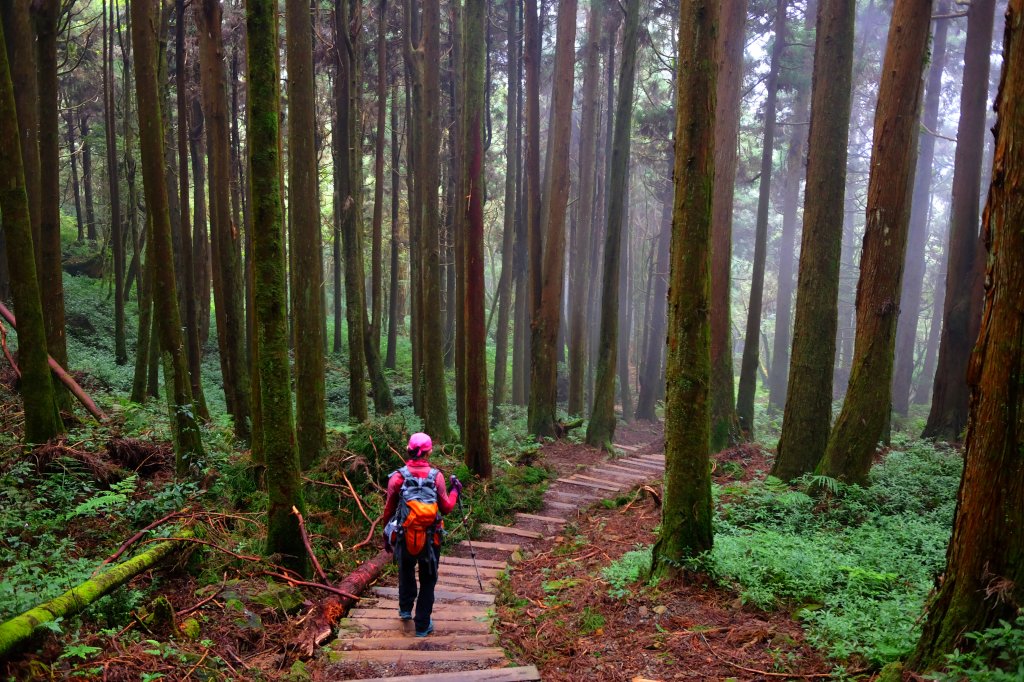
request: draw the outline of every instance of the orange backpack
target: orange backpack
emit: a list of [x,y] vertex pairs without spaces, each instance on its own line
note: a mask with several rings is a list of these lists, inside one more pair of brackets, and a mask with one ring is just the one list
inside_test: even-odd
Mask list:
[[394,517],[388,524],[389,535],[388,539],[392,547],[398,548],[400,541],[410,556],[419,556],[428,545],[440,546],[443,523],[439,512],[437,491],[435,481],[439,472],[435,468],[430,468],[427,478],[419,478],[411,474],[407,466],[395,471],[404,477],[400,493],[402,498]]

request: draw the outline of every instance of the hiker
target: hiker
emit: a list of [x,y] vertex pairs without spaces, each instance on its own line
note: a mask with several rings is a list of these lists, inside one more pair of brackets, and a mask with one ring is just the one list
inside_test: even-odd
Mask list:
[[[410,438],[407,448],[408,457],[405,466],[391,474],[388,482],[387,499],[383,517],[390,520],[384,530],[386,548],[394,552],[399,569],[399,616],[404,622],[413,618],[413,604],[415,600],[415,625],[417,637],[426,637],[435,629],[431,616],[434,599],[434,589],[437,581],[443,525],[442,518],[454,509],[463,486],[454,473],[449,479],[450,495],[447,491],[443,474],[431,466],[428,458],[432,450],[432,439],[425,433],[415,433]],[[417,601],[416,566],[419,566],[419,597]]]

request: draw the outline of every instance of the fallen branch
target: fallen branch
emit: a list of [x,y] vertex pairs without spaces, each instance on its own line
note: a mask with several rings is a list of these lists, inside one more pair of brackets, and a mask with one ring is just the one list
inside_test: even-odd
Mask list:
[[351,550],[357,550],[369,545],[372,541],[377,526],[384,516],[378,516],[372,523],[366,538],[361,542],[353,546]]
[[310,558],[314,568],[317,574],[325,584],[330,585],[330,582],[326,575],[315,554],[305,527],[304,518],[297,508],[293,505],[291,510],[293,515],[297,517],[300,532],[306,550]]
[[215,599],[225,589],[225,585],[221,584],[211,595],[201,600],[195,604],[175,613],[176,617],[179,618],[183,617],[198,610],[208,603]]
[[371,521],[360,499],[347,475],[342,471],[342,475],[359,509],[368,522]]
[[[52,356],[48,356],[48,362],[51,370],[88,411],[101,423],[107,421],[108,417],[85,392],[81,387]],[[16,330],[17,326],[15,316],[7,307],[0,303],[0,315]]]
[[56,598],[33,608],[0,625],[0,658],[5,657],[15,645],[31,636],[36,627],[63,617],[74,615],[90,604],[149,569],[172,552],[180,541],[190,539],[186,537],[169,539],[144,552],[73,588]]
[[[241,555],[209,541],[199,539],[190,537],[174,537],[165,539],[169,540],[199,544],[214,548],[239,560],[262,563],[266,563],[265,558],[248,555]],[[157,541],[160,539],[152,539],[144,542],[152,542]]]
[[[796,677],[806,679],[832,678],[834,673],[802,673],[798,674],[790,673],[780,673],[764,671],[745,667],[732,662],[719,655],[712,647],[702,633],[698,633],[710,652],[721,662],[734,668],[742,671],[767,677],[792,678]],[[866,669],[859,671],[850,671],[846,674],[853,676],[865,672]]]
[[264,575],[282,580],[294,586],[300,586],[314,588],[333,593],[343,598],[353,601],[359,601],[360,597],[330,585],[302,580],[282,574],[269,571],[264,571]]
[[92,575],[94,576],[105,566],[118,560],[122,556],[125,551],[139,540],[148,532],[172,519],[182,515],[188,511],[187,507],[179,511],[172,512],[157,520],[147,525],[123,543],[118,550],[104,560]]

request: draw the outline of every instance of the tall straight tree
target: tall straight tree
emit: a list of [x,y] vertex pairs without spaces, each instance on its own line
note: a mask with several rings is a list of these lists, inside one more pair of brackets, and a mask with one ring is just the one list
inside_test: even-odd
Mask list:
[[968,645],[963,634],[999,626],[1000,622],[1013,620],[1024,600],[1024,505],[1024,392],[1024,309],[1021,305],[1021,292],[1024,288],[1024,152],[1024,103],[1019,95],[1024,86],[1024,1],[1010,0],[1006,17],[1002,75],[996,107],[998,114],[992,182],[984,215],[984,237],[989,257],[981,328],[968,373],[971,395],[963,478],[961,482],[944,577],[935,600],[931,603],[921,638],[908,666],[921,671],[944,666],[945,655]]
[[[60,171],[57,44],[58,40],[58,23],[61,13],[61,0],[37,0],[32,4],[36,31],[36,59],[38,88],[39,124],[38,135],[40,166],[40,268],[38,272],[42,299],[47,302],[43,310],[48,352],[62,367],[68,367],[60,226],[61,186]],[[62,388],[57,391],[57,400],[62,407],[70,407],[70,395]]]
[[758,200],[755,230],[755,247],[751,285],[737,402],[737,414],[741,431],[746,440],[754,439],[754,405],[758,370],[761,333],[761,317],[767,245],[768,218],[774,150],[778,83],[785,43],[787,1],[777,0],[773,31],[774,35],[769,71],[766,81],[766,99]]
[[593,406],[586,434],[587,443],[596,447],[611,447],[615,431],[615,382],[617,366],[619,287],[619,272],[623,242],[622,238],[629,159],[639,20],[639,0],[630,0],[626,8],[621,67],[615,116],[610,173],[608,179],[609,195],[604,247],[600,332]]
[[15,312],[18,320],[19,358],[21,373],[21,388],[25,417],[25,443],[44,443],[65,431],[58,410],[49,366],[39,284],[36,275],[29,202],[26,187],[14,91],[7,54],[4,25],[0,24],[0,209]]
[[106,170],[107,174],[110,206],[110,238],[114,273],[115,343],[115,362],[126,363],[125,320],[123,285],[125,275],[123,226],[121,217],[120,196],[120,187],[118,173],[115,111],[115,88],[113,62],[114,0],[110,0],[111,18],[109,23],[107,17],[107,1],[102,3],[103,17],[103,56],[101,60],[103,75],[104,112],[106,150]]
[[599,0],[591,0],[587,19],[586,38],[582,48],[583,77],[580,133],[578,219],[572,252],[580,256],[570,273],[569,346],[569,382],[568,413],[574,415],[583,413],[587,350],[587,296],[591,287],[589,265],[594,218],[595,161],[598,141],[597,120],[600,103],[599,91],[600,81],[600,53],[604,3]]
[[372,343],[379,349],[383,308],[383,236],[384,164],[386,131],[387,93],[387,0],[379,0],[378,6],[377,39],[377,100],[374,173],[374,202],[372,220],[371,247],[371,310],[368,334]]
[[990,57],[995,7],[995,0],[975,0],[968,9],[967,33],[954,170],[949,232],[948,259],[942,329],[930,411],[923,436],[953,441],[960,438],[967,423],[968,393],[966,374],[971,349],[979,327],[983,259],[979,257],[979,213],[982,164],[987,111]]
[[682,560],[712,549],[712,506],[709,449],[711,421],[710,400],[711,365],[709,316],[712,230],[717,66],[715,55],[716,26],[720,16],[716,0],[681,0],[676,103],[673,228],[671,247],[667,345],[665,443],[666,466],[661,528],[652,552],[653,574],[660,575],[676,573]]
[[820,468],[826,475],[849,482],[866,483],[874,452],[890,415],[892,373],[899,300],[909,224],[916,155],[920,106],[933,0],[897,0],[893,8],[874,124],[874,136],[866,211],[866,220],[857,293],[856,335],[851,375],[843,407],[832,432]]
[[[538,305],[532,323],[530,401],[528,412],[528,426],[530,433],[537,437],[554,437],[557,433],[557,338],[561,319],[564,272],[565,222],[570,182],[569,157],[571,131],[577,0],[562,0],[558,6],[556,41],[545,174],[545,186],[541,204],[541,239],[531,244],[540,252],[542,267],[539,296],[533,296]],[[538,256],[532,255],[535,265]]]
[[152,223],[151,232],[153,263],[154,303],[170,409],[176,456],[176,472],[179,477],[187,475],[192,465],[203,456],[203,448],[192,395],[184,340],[181,327],[172,249],[167,186],[164,175],[164,139],[157,66],[158,51],[156,3],[151,0],[131,0],[132,38],[136,53],[136,88],[139,117],[140,146],[146,202]]
[[394,370],[397,363],[397,335],[404,313],[399,308],[400,280],[400,246],[399,223],[400,189],[400,165],[401,151],[399,141],[398,113],[399,109],[398,93],[399,89],[396,83],[392,90],[390,114],[391,134],[391,204],[390,273],[387,351],[386,349],[385,367]]
[[830,432],[833,370],[838,312],[837,303],[846,173],[848,130],[851,98],[855,5],[854,0],[821,0],[818,9],[812,88],[806,187],[794,327],[794,337],[782,431],[772,474],[785,480],[791,480],[813,470],[824,454]]
[[484,143],[486,70],[487,0],[467,0],[464,12],[465,113],[463,131],[466,175],[461,184],[466,194],[465,281],[463,309],[465,337],[464,348],[466,402],[464,411],[466,464],[474,474],[487,478],[492,474],[490,451],[487,401],[484,257]]
[[[912,202],[906,261],[897,330],[893,384],[893,411],[906,416],[909,409],[914,360],[925,268],[925,252],[927,244],[935,145],[935,135],[926,134],[921,136]],[[936,19],[931,50],[931,62],[921,123],[922,127],[930,131],[937,131],[942,78],[946,60],[946,48],[949,19]],[[943,14],[943,4],[938,11]]]
[[211,237],[217,248],[213,250],[216,256],[213,272],[215,302],[221,313],[218,317],[221,367],[227,406],[233,417],[235,434],[241,439],[249,440],[252,399],[243,302],[244,294],[240,236],[232,224],[227,194],[224,190],[230,183],[229,115],[227,100],[227,78],[222,31],[222,4],[217,0],[201,0],[195,11],[199,26],[200,71],[204,118],[207,129],[207,141],[210,170],[209,212]]
[[493,393],[492,419],[496,423],[500,418],[500,404],[504,402],[508,363],[508,332],[512,303],[514,240],[517,223],[517,180],[519,165],[519,143],[520,137],[519,114],[520,85],[519,34],[519,24],[518,20],[520,0],[506,0],[508,62],[508,88],[506,108],[507,115],[505,144],[506,172],[504,195],[504,204],[501,278],[498,285],[498,312]]
[[740,110],[740,92],[743,76],[744,33],[748,0],[721,0],[716,49],[719,61],[716,96],[718,104],[715,120],[715,163],[712,238],[711,310],[711,354],[712,370],[710,399],[711,405],[711,451],[717,452],[738,440],[738,422],[735,408],[731,310],[731,268],[732,228]]
[[543,240],[541,222],[542,201],[540,142],[540,74],[542,51],[542,36],[538,13],[538,0],[524,0],[524,97],[525,143],[524,160],[526,260],[524,264],[526,301],[523,328],[521,364],[522,375],[519,379],[522,389],[523,404],[528,404],[531,400],[533,326],[539,313],[541,296],[542,248]]
[[315,95],[313,63],[312,26],[309,0],[287,0],[286,17],[288,89],[288,139],[291,270],[291,296],[294,333],[302,342],[295,347],[296,397],[296,434],[302,466],[308,467],[317,459],[326,445],[324,330],[322,246],[318,191],[319,174],[316,144]]
[[280,186],[279,127],[280,98],[278,82],[276,1],[272,0],[248,0],[246,8],[249,112],[247,136],[250,158],[255,316],[255,356],[258,360],[260,395],[258,405],[268,489],[268,511],[267,554],[282,554],[286,566],[304,574],[307,570],[306,555],[293,506],[304,512],[300,468],[293,420],[288,351],[288,331],[283,221]]
[[422,264],[412,291],[419,296],[418,313],[418,332],[412,343],[419,347],[421,371],[414,381],[422,381],[421,396],[424,429],[440,442],[450,440],[452,435],[448,417],[447,392],[444,373],[440,278],[440,221],[438,204],[440,124],[440,4],[427,0],[423,2],[418,43],[414,45],[409,27],[414,17],[414,1],[406,0],[407,25],[405,51],[411,77],[414,122],[413,137],[417,145],[415,152],[415,204],[412,210],[417,213],[419,258]]

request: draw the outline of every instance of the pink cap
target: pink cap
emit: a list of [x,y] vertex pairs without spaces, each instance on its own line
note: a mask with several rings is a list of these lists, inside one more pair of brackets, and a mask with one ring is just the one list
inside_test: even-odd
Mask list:
[[420,458],[429,455],[432,450],[432,441],[429,434],[418,432],[411,435],[407,448],[408,454],[413,458]]

